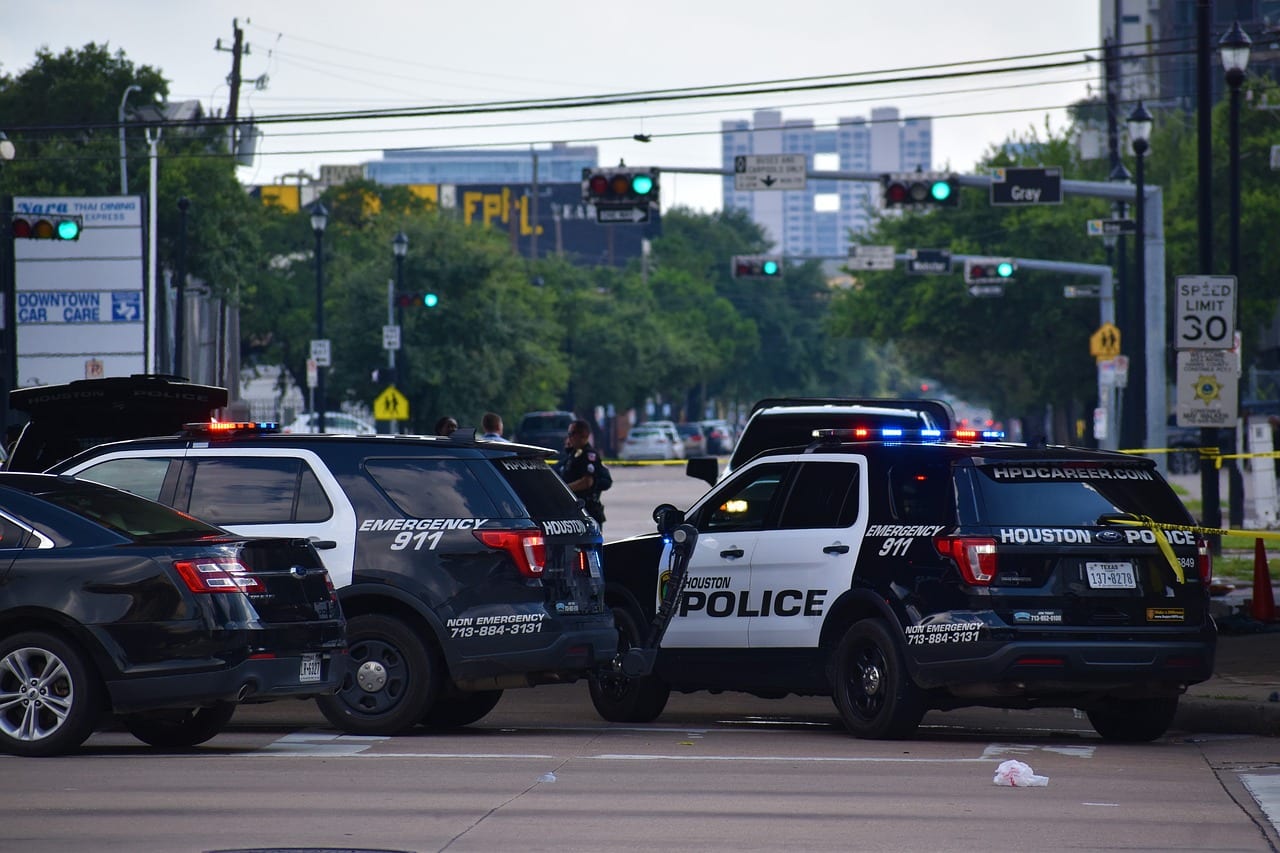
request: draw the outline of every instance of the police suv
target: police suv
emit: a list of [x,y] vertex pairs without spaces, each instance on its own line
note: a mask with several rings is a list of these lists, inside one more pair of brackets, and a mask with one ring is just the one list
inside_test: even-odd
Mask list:
[[394,734],[417,724],[440,728],[474,723],[495,707],[504,689],[575,680],[614,657],[619,639],[604,601],[599,528],[546,462],[551,452],[530,446],[476,440],[472,429],[447,437],[280,434],[277,424],[192,423],[178,436],[102,444],[55,466],[56,472],[115,486],[175,507],[240,535],[305,537],[313,542],[336,586],[346,618],[352,670],[337,693],[317,700],[332,724],[357,734]]
[[[679,600],[650,676],[631,678],[617,668],[592,681],[591,694],[599,714],[612,721],[649,721],[661,714],[670,691],[743,691],[764,697],[831,695],[849,732],[867,738],[910,736],[927,710],[969,706],[1082,708],[1104,739],[1143,741],[1160,737],[1171,723],[1181,692],[1212,674],[1216,635],[1208,611],[1209,553],[1189,514],[1149,460],[1115,453],[1003,443],[997,435],[929,430],[911,437],[889,428],[875,441],[855,441],[843,430],[822,431],[809,446],[768,450],[734,472],[684,513],[662,506],[654,517],[690,523],[699,531]],[[625,645],[638,645],[668,582],[669,542],[658,532],[605,545],[606,593]]]

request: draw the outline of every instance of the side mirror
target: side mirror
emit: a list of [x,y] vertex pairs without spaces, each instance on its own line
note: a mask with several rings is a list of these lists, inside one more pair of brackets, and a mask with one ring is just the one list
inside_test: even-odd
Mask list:
[[684,512],[670,504],[663,504],[654,509],[653,517],[657,525],[658,532],[665,534],[669,533],[677,526],[684,522]]
[[686,462],[686,475],[707,482],[709,486],[714,486],[717,482],[719,473],[718,469],[719,461],[715,456],[700,456],[691,458]]

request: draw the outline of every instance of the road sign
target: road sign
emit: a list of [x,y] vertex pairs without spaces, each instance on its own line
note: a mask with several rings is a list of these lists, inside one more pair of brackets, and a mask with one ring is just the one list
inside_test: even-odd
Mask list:
[[1091,336],[1089,340],[1089,347],[1090,355],[1100,359],[1114,358],[1121,353],[1121,337],[1119,328],[1112,323],[1107,322],[1102,324]]
[[1101,285],[1065,285],[1063,288],[1063,296],[1067,298],[1100,298],[1101,294]]
[[1129,219],[1092,219],[1086,221],[1086,231],[1088,236],[1113,236],[1137,233],[1136,221]]
[[1005,294],[1003,285],[997,284],[976,284],[968,287],[968,291],[971,296],[978,297],[1001,297]]
[[895,266],[895,248],[891,245],[875,245],[871,246],[855,245],[850,245],[848,249],[848,266],[853,269],[864,270],[892,270]]
[[409,418],[409,404],[407,398],[393,385],[388,385],[375,399],[373,405],[373,412],[375,420],[401,421]]
[[600,224],[643,224],[648,222],[650,217],[650,209],[646,207],[639,207],[629,206],[621,207],[596,205],[596,221]]
[[1231,428],[1238,418],[1238,359],[1236,354],[1228,350],[1186,350],[1177,352],[1177,401],[1176,418],[1178,427]]
[[312,339],[310,342],[310,358],[316,362],[317,367],[331,367],[331,348],[329,339]]
[[397,325],[386,325],[382,326],[383,344],[382,348],[385,350],[399,350],[401,347],[401,327]]
[[951,254],[949,250],[931,249],[909,249],[906,270],[910,274],[944,274],[951,272]]
[[1018,206],[1062,203],[1061,167],[1019,168],[1007,167],[994,169],[990,189],[990,204],[994,206]]
[[1235,328],[1236,278],[1232,276],[1176,276],[1174,306],[1176,322],[1174,348],[1178,350],[1207,349],[1227,350],[1233,346]]
[[805,154],[772,154],[768,155],[739,155],[734,158],[734,191],[793,190],[804,190],[806,186],[807,158]]
[[310,389],[314,389],[318,384],[318,366],[313,358],[306,361],[306,386]]

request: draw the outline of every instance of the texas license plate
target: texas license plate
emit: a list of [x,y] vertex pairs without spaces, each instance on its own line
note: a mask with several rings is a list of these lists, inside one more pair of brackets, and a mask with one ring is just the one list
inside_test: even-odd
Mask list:
[[301,683],[317,682],[321,680],[322,666],[321,655],[317,653],[307,653],[302,656],[299,679]]
[[1131,588],[1137,587],[1132,562],[1087,562],[1085,566],[1090,587],[1096,589],[1108,589]]

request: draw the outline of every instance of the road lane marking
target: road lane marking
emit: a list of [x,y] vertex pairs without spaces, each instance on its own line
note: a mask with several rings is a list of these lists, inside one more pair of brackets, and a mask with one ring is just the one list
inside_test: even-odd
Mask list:
[[1274,830],[1280,831],[1280,774],[1247,774],[1241,773],[1240,778],[1268,819]]
[[1087,758],[1092,758],[1095,753],[1096,747],[1092,746],[1036,745],[1024,744],[995,743],[987,745],[982,757],[991,758],[1011,754],[1026,754],[1038,751],[1055,753],[1070,757]]
[[687,755],[665,754],[600,754],[591,756],[582,756],[587,759],[611,761],[737,761],[817,763],[869,763],[938,764],[989,763],[989,759],[979,758],[957,758],[953,759],[941,758],[922,758],[834,756],[758,756],[736,755]]

